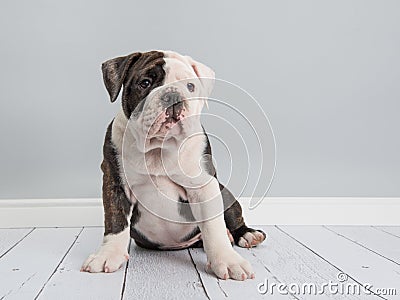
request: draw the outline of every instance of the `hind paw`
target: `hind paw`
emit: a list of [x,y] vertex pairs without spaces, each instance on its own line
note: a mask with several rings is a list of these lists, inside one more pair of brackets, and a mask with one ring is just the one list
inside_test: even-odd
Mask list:
[[256,230],[249,228],[248,227],[249,230],[245,232],[242,236],[240,236],[237,242],[237,245],[244,248],[249,248],[257,246],[265,240],[266,240],[267,236],[264,232],[260,230]]

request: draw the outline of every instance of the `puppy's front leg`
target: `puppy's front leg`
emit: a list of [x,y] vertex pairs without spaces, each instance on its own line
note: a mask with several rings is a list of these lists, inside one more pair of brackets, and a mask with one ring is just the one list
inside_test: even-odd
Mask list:
[[213,271],[219,278],[224,279],[231,278],[237,280],[244,280],[248,278],[254,278],[254,274],[251,266],[248,261],[241,257],[232,247],[226,232],[226,226],[224,221],[223,208],[223,202],[218,182],[215,178],[211,178],[208,183],[197,189],[187,189],[188,200],[191,204],[192,212],[196,220],[200,221],[199,226],[202,234],[204,249],[207,255],[208,263]]
[[82,266],[81,271],[94,272],[113,272],[119,269],[123,263],[129,259],[128,248],[130,237],[130,218],[132,214],[133,206],[130,199],[126,195],[122,182],[119,177],[119,172],[117,160],[117,155],[110,139],[110,128],[109,126],[103,150],[104,154],[104,159],[101,166],[103,173],[103,197],[104,215],[105,229],[103,242],[97,252],[89,256]]

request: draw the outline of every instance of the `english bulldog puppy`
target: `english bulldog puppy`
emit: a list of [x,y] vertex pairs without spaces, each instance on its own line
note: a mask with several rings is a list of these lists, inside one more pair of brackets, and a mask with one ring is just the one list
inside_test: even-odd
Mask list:
[[103,173],[103,198],[105,229],[103,242],[98,251],[88,257],[80,270],[90,272],[115,272],[129,259],[128,248],[131,237],[137,245],[144,248],[164,250],[183,249],[189,247],[204,247],[209,267],[219,278],[241,280],[255,277],[251,265],[233,249],[232,242],[241,247],[254,247],[266,239],[265,232],[247,227],[242,216],[241,206],[229,190],[218,181],[213,163],[210,142],[200,120],[201,111],[212,91],[215,79],[214,72],[208,67],[186,56],[170,51],[151,51],[134,53],[106,61],[102,65],[104,83],[112,103],[116,100],[122,88],[122,108],[108,127],[104,141],[102,169]]

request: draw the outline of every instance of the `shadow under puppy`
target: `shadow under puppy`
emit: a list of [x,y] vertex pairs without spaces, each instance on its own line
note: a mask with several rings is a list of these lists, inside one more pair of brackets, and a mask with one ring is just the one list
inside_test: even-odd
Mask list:
[[255,277],[251,265],[232,248],[231,241],[241,247],[253,247],[264,241],[266,237],[264,232],[247,227],[242,216],[242,209],[232,194],[218,181],[212,161],[210,144],[200,120],[201,111],[213,88],[215,76],[211,69],[189,57],[170,51],[152,51],[143,53],[139,52],[105,61],[102,66],[104,83],[113,103],[122,89],[122,108],[108,127],[103,148],[104,159],[101,166],[103,173],[103,202],[105,218],[105,230],[103,242],[98,251],[88,257],[80,270],[90,272],[115,272],[129,257],[127,250],[131,236],[140,247],[169,250],[204,246],[209,266],[219,278],[242,280]]

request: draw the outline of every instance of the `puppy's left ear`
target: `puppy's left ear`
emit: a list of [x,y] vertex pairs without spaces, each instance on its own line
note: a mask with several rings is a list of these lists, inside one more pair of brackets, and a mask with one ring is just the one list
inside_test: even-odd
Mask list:
[[212,69],[205,65],[192,59],[190,56],[186,56],[187,59],[191,65],[198,78],[199,78],[202,85],[206,94],[205,97],[209,97],[213,89],[215,82],[215,73]]
[[111,59],[107,61],[102,64],[102,70],[104,83],[107,90],[109,94],[111,102],[114,102],[117,98],[129,68],[138,60],[141,55],[140,51],[129,55],[115,58]]

